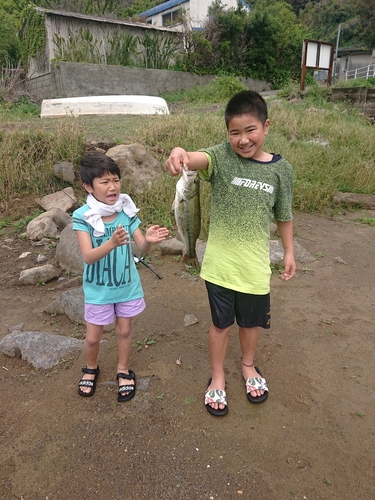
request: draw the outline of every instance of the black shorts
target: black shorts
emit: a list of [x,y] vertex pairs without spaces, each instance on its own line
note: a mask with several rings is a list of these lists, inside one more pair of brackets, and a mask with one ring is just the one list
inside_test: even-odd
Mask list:
[[264,295],[258,295],[242,293],[216,285],[206,281],[205,284],[207,289],[213,324],[220,329],[224,329],[229,327],[234,324],[236,318],[237,325],[242,328],[246,328],[261,327],[265,329],[269,329],[271,320],[270,309],[270,294]]

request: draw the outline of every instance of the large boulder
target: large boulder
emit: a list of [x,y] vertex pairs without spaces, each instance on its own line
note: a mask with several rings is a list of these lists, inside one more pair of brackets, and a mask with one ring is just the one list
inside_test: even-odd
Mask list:
[[0,341],[0,351],[9,356],[22,358],[38,369],[47,369],[58,364],[62,358],[73,352],[83,350],[84,341],[76,339],[70,337],[66,337],[49,333],[29,331],[23,332],[19,330],[14,330]]
[[64,212],[69,212],[73,210],[78,207],[76,198],[72,187],[68,187],[60,191],[47,195],[42,198],[38,198],[35,200],[44,210],[48,211],[55,208],[61,209]]
[[61,232],[71,221],[71,217],[59,208],[53,208],[43,213],[28,223],[26,231],[26,237],[34,241],[38,241],[44,238],[58,238]]
[[56,176],[67,182],[71,184],[74,184],[75,180],[75,175],[74,168],[73,164],[69,162],[64,161],[56,164],[52,167],[55,175]]
[[57,244],[56,251],[56,258],[58,263],[60,267],[70,272],[82,275],[83,273],[83,259],[80,250],[77,237],[75,233],[72,228],[72,223],[69,223],[63,230],[60,235],[59,243]]
[[47,264],[42,266],[32,268],[21,271],[19,279],[19,283],[23,285],[36,285],[46,283],[60,276],[61,274],[61,270],[51,264]]
[[116,161],[120,169],[122,177],[125,182],[125,191],[129,193],[141,193],[146,186],[150,188],[153,182],[162,176],[164,171],[163,166],[152,156],[148,153],[143,145],[137,144],[131,144],[129,145],[118,145],[108,150],[106,154]]

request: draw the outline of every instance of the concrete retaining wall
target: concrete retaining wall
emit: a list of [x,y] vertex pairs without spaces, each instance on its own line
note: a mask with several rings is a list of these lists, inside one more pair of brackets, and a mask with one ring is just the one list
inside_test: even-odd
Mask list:
[[369,116],[370,120],[375,124],[375,88],[359,87],[345,87],[341,88],[336,88],[332,89],[331,101],[345,101],[356,107],[360,109]]
[[[32,95],[39,101],[48,98],[92,96],[97,95],[143,95],[158,96],[165,92],[172,92],[195,87],[199,85],[205,85],[214,79],[213,75],[200,75],[175,71],[159,70],[103,65],[63,62],[52,65],[51,72],[28,80],[29,89]],[[250,89],[258,91],[270,90],[270,85],[266,82],[249,78],[242,81]]]

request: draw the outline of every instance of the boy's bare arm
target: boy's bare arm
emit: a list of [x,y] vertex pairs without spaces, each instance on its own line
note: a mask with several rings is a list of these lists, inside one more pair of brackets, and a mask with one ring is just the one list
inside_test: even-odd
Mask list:
[[114,249],[118,246],[124,245],[129,243],[129,233],[120,225],[113,234],[111,238],[101,245],[97,247],[93,247],[90,234],[86,232],[82,231],[76,231],[78,241],[80,249],[84,262],[89,265],[94,263],[98,261],[104,257]]
[[183,164],[190,170],[206,170],[208,167],[208,162],[205,153],[201,152],[186,152],[183,148],[177,147],[172,150],[170,155],[165,164],[167,171],[173,176],[180,175]]
[[293,232],[293,221],[276,221],[277,223],[278,231],[280,235],[284,250],[284,270],[281,276],[282,279],[287,280],[291,279],[295,275],[296,269],[296,265],[294,255]]

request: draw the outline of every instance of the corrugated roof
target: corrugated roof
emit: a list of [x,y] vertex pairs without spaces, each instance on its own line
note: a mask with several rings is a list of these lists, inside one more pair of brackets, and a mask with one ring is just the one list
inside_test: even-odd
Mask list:
[[168,1],[156,6],[141,13],[137,15],[140,16],[145,16],[150,17],[154,15],[158,14],[169,9],[184,3],[187,3],[187,0],[168,0]]
[[[151,17],[174,7],[180,5],[184,3],[187,3],[187,0],[168,0],[168,1],[158,5],[139,14],[137,15],[142,16]],[[249,4],[243,0],[240,0],[240,2],[244,8],[245,8],[249,13],[251,9]]]
[[48,15],[62,16],[63,17],[81,19],[102,23],[106,23],[110,24],[131,26],[138,27],[144,29],[149,29],[161,31],[167,31],[176,32],[172,27],[159,27],[154,25],[148,24],[132,21],[127,21],[119,19],[108,18],[77,13],[75,12],[61,11],[49,9],[45,9],[40,7],[34,7],[35,11],[41,13]]
[[240,0],[240,2],[243,6],[244,7],[248,10],[249,13],[251,9],[251,8],[249,4],[243,0]]

